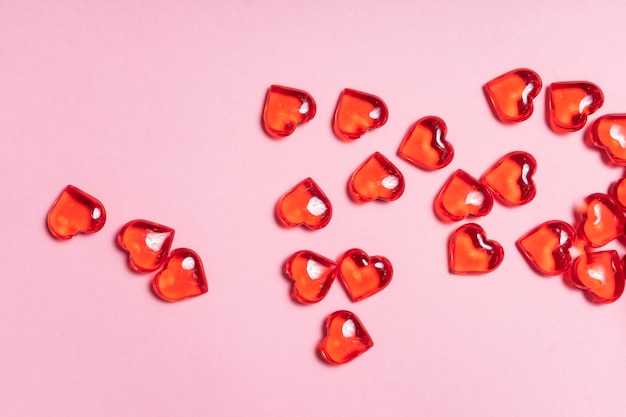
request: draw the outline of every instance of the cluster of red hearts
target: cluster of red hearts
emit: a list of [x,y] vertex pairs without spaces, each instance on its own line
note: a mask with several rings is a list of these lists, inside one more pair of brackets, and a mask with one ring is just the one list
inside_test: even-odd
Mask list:
[[[127,223],[122,227],[117,236],[118,246],[128,253],[128,264],[133,271],[143,273],[159,271],[152,280],[152,288],[155,294],[165,301],[179,301],[209,292],[205,274],[201,260],[197,253],[189,249],[180,248],[170,251],[174,238],[175,229],[145,220],[137,219]],[[67,240],[80,233],[96,233],[104,227],[106,220],[106,212],[102,203],[97,199],[72,185],[68,185],[54,202],[47,216],[47,223],[50,233],[59,240]]]
[[[622,209],[626,210],[626,178],[611,187],[610,192],[594,194],[586,198],[575,227],[559,220],[545,222],[521,237],[516,244],[531,267],[543,275],[564,275],[571,283],[585,291],[593,301],[605,303],[615,301],[624,290],[624,264],[614,250],[598,251],[593,250],[623,235],[626,222]],[[434,210],[438,218],[447,223],[487,215],[496,201],[508,206],[517,206],[529,203],[537,193],[532,178],[536,168],[536,160],[528,152],[514,151],[502,157],[477,179],[460,169],[450,176],[434,200]],[[318,303],[325,295],[337,276],[353,300],[357,301],[385,288],[391,279],[391,266],[384,257],[369,257],[363,250],[351,249],[335,262],[307,249],[293,254],[285,264],[284,273],[293,281],[292,297],[302,303]],[[580,131],[586,125],[587,117],[602,106],[604,97],[600,87],[587,81],[554,82],[546,88],[549,125],[556,133]],[[484,89],[494,115],[505,124],[522,122],[533,114],[533,100],[542,90],[542,79],[531,69],[519,68],[508,72],[486,83]],[[455,274],[483,274],[495,270],[501,263],[505,254],[499,242],[487,239],[485,231],[474,222],[463,225],[451,234],[448,246],[449,271]],[[435,116],[428,116],[415,121],[401,142],[397,153],[399,157],[424,170],[436,170],[447,166],[454,157],[453,147],[446,139],[447,130],[444,120]],[[305,91],[289,87],[274,85],[268,88],[262,118],[265,132],[276,140],[291,135],[297,126],[313,119],[317,108],[313,97]],[[306,178],[284,194],[277,203],[275,214],[280,224],[287,227],[301,226],[311,229],[322,229],[332,219],[331,201],[312,178]],[[346,88],[340,95],[334,115],[333,130],[338,138],[345,141],[358,139],[369,130],[383,126],[389,117],[387,107],[381,97]],[[354,171],[348,182],[349,193],[355,201],[366,202],[375,200],[394,201],[402,195],[405,186],[402,174],[385,156],[376,152]],[[336,364],[348,362],[368,350],[374,344],[363,326],[352,312],[338,310],[327,318],[326,335],[319,344],[320,353],[328,362]],[[626,113],[601,116],[592,127],[592,143],[606,152],[613,164],[626,165]],[[569,250],[574,244],[581,249],[581,254],[573,263]]]

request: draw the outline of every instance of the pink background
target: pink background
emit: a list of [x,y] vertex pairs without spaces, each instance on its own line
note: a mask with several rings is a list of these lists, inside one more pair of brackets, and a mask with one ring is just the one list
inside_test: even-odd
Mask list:
[[[623,172],[604,164],[599,152],[585,147],[582,132],[558,137],[545,126],[543,90],[533,116],[525,123],[507,127],[495,120],[480,89],[487,80],[516,67],[530,67],[545,81],[590,80],[604,88],[606,105],[595,115],[626,111],[626,55],[624,51],[626,6],[623,2],[575,1],[476,2],[284,1],[238,1],[228,2],[156,1],[109,2],[49,1],[0,2],[0,140],[3,157],[0,180],[2,194],[0,284],[0,414],[4,416],[469,416],[623,416],[626,411],[626,300],[603,306],[592,305],[558,278],[543,278],[531,271],[514,246],[515,239],[539,223],[555,218],[571,221],[574,204],[588,194],[605,191]],[[459,277],[447,273],[446,239],[458,225],[443,225],[432,215],[432,200],[449,174],[460,167],[477,177],[504,153],[522,149],[536,156],[538,195],[530,205],[512,209],[497,204],[490,215],[477,221],[505,247],[505,260],[498,270],[482,277]],[[176,228],[174,246],[195,249],[203,259],[211,290],[207,295],[175,304],[163,303],[148,290],[152,274],[131,273],[113,239],[123,224],[140,217]],[[306,307],[289,299],[289,282],[280,274],[283,261],[296,250],[309,249],[334,259],[352,246],[390,258],[396,272],[389,288],[359,303],[351,302],[337,281],[324,301]],[[107,225],[97,234],[56,242],[45,229],[45,217],[52,202],[68,183],[99,197],[108,211]],[[457,155],[450,166],[438,172],[423,172],[394,155],[403,136],[415,119],[432,114],[444,118]],[[261,129],[260,118],[266,90],[272,83],[306,89],[318,102],[317,116],[285,140],[271,140]],[[357,313],[374,339],[375,347],[351,363],[334,368],[315,356],[325,316],[341,308]],[[310,175],[332,200],[335,215],[325,230],[281,229],[272,216],[279,195]],[[338,95],[345,86],[382,96],[390,108],[389,123],[354,142],[341,142],[332,134],[331,121]],[[383,153],[404,172],[407,192],[396,202],[356,205],[347,196],[346,183],[353,170],[375,150]]]

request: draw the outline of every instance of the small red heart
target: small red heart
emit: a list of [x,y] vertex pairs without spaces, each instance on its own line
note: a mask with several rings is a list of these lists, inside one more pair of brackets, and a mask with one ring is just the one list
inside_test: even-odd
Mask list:
[[617,300],[622,294],[625,288],[624,267],[622,261],[615,250],[608,250],[604,251],[592,252],[580,256],[573,263],[571,278],[572,282],[579,288],[585,291],[586,295],[591,301],[599,303],[611,303]]
[[285,193],[279,200],[276,206],[275,213],[277,218],[282,225],[290,227],[300,225],[304,226],[311,229],[319,229],[324,227],[330,222],[332,214],[332,207],[330,201],[321,189],[311,178],[307,178]]
[[535,158],[526,152],[516,151],[505,155],[489,168],[481,178],[481,182],[491,189],[495,198],[500,202],[508,206],[517,206],[526,204],[532,200],[536,194],[536,189],[532,177],[535,173],[537,164]]
[[577,210],[578,218],[577,229],[581,238],[589,245],[594,248],[601,247],[624,234],[624,228],[626,224],[626,219],[619,203],[607,194],[595,193],[586,197],[583,204]]
[[356,315],[348,311],[340,310],[329,315],[326,320],[326,335],[319,344],[319,351],[322,357],[328,362],[332,364],[344,364],[356,358],[371,348],[374,344],[370,336],[361,322]]
[[273,85],[268,89],[263,114],[263,124],[266,132],[272,137],[278,139],[291,135],[295,130],[298,124],[306,123],[314,117],[316,113],[316,104],[312,96],[308,93],[304,91],[292,88],[277,85]]
[[388,118],[388,110],[386,104],[378,97],[367,93],[346,88],[341,94],[335,112],[333,127],[335,133],[338,138],[344,140],[352,140],[360,138],[366,131],[383,126],[386,122]]
[[542,81],[538,74],[529,69],[524,68],[520,68],[508,72],[489,81],[484,87],[486,93],[493,111],[501,121],[507,123],[520,122],[529,118],[533,111],[533,100],[539,93],[542,87]]
[[469,223],[460,227],[450,236],[448,246],[448,259],[449,271],[454,274],[482,274],[490,272],[497,268],[501,263],[504,256],[504,252],[502,247],[497,241],[486,239],[486,234],[482,227],[473,223]]
[[349,295],[353,301],[359,301],[368,297],[380,291],[390,284],[393,274],[393,270],[390,262],[387,258],[380,256],[374,256],[370,257],[363,251],[359,249],[350,249],[344,253],[338,263],[337,274]]
[[171,228],[152,222],[144,220],[133,220],[124,225],[118,234],[117,240],[119,246],[129,254],[129,264],[132,269],[139,272],[149,272],[154,271],[161,267],[166,260],[173,241],[175,231]]
[[385,201],[393,201],[397,199],[403,194],[405,186],[404,178],[400,171],[386,158],[378,152],[372,155],[361,165],[357,168],[349,180],[348,189],[351,196],[355,201],[367,202],[379,199]]
[[583,128],[587,121],[587,117],[595,112],[603,105],[604,97],[603,93],[599,87],[593,83],[582,81],[575,81],[573,82],[561,82],[553,83],[547,88],[548,112],[548,118],[551,128],[557,133],[577,131]]
[[411,128],[403,139],[398,151],[398,156],[425,170],[435,170],[440,169],[448,165],[452,160],[454,156],[454,150],[451,144],[446,140],[447,130],[446,124],[441,118],[434,116],[428,116],[418,120]]
[[291,294],[293,298],[302,303],[316,303],[325,297],[328,292],[335,277],[334,271],[336,266],[335,262],[311,251],[303,250],[295,253],[288,259],[284,266],[284,273],[293,282]]
[[626,166],[626,114],[608,114],[600,117],[595,121],[590,132],[593,145],[603,150],[606,154],[610,161],[616,165],[622,166]]
[[435,213],[442,221],[447,222],[459,221],[469,216],[480,217],[487,215],[491,210],[493,206],[493,197],[489,189],[469,174],[462,170],[457,170],[451,175],[438,194],[434,202],[434,209]]
[[200,295],[208,292],[208,286],[201,259],[195,252],[189,249],[180,248],[172,251],[164,266],[163,270],[154,277],[152,285],[154,291],[158,296],[164,300],[173,302]]
[[69,239],[79,233],[94,233],[102,229],[106,220],[106,213],[103,204],[92,196],[77,188],[69,184],[61,193],[52,206],[47,217],[47,223],[50,233],[55,237],[59,239]]
[[517,246],[522,255],[532,268],[541,274],[548,276],[559,275],[569,270],[572,264],[572,260],[569,250],[576,240],[576,232],[570,225],[562,221],[557,220],[553,220],[541,224],[524,235],[517,241]]

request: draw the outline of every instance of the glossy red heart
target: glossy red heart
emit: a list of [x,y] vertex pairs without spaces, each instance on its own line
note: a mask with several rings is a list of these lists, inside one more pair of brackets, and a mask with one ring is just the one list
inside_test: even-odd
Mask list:
[[50,232],[53,236],[59,239],[69,239],[79,233],[94,233],[102,229],[106,220],[106,212],[102,203],[92,196],[81,190],[69,184],[54,202],[47,216],[47,225]]
[[198,254],[189,249],[184,248],[180,248],[172,251],[163,268],[153,279],[152,286],[155,293],[162,299],[170,302],[183,300],[192,297],[200,295],[208,292],[208,286],[202,262]]
[[548,276],[559,275],[564,273],[570,269],[572,264],[572,260],[569,250],[576,241],[576,232],[570,225],[562,221],[557,220],[553,220],[541,224],[522,236],[517,242],[517,246],[522,255],[531,267],[541,274]]
[[118,245],[129,254],[129,264],[132,269],[139,272],[149,272],[154,271],[161,267],[166,260],[170,250],[173,240],[175,231],[171,228],[152,222],[144,220],[133,220],[124,225],[117,236]]
[[448,244],[448,259],[449,271],[454,274],[482,274],[490,272],[496,269],[501,263],[504,257],[504,252],[502,246],[496,241],[487,239],[484,229],[478,225],[471,222],[460,227],[450,236]]
[[276,206],[275,213],[277,218],[282,225],[290,227],[300,225],[312,229],[319,229],[324,227],[330,222],[332,215],[332,207],[330,201],[321,189],[311,178],[307,178],[285,193],[279,200]]
[[481,178],[481,182],[487,186],[492,191],[495,198],[499,202],[508,206],[517,206],[529,203],[536,196],[536,188],[532,177],[535,173],[537,164],[535,158],[531,155],[525,152],[519,151],[515,151],[504,156],[500,159],[485,172]]
[[487,83],[484,87],[485,92],[489,100],[492,109],[497,117],[503,122],[507,123],[520,122],[529,118],[533,111],[533,100],[539,93],[542,87],[542,81],[538,74],[529,69],[524,68],[520,68],[508,72],[497,77]]
[[607,194],[595,193],[586,197],[582,205],[577,208],[578,221],[577,222],[577,229],[581,238],[590,246],[594,248],[601,247],[624,234],[624,228],[626,224],[626,219],[619,203]]
[[434,202],[434,210],[439,219],[445,222],[459,221],[469,216],[480,217],[487,215],[491,210],[493,206],[493,197],[490,191],[480,182],[462,170],[457,170],[451,175],[438,194]]
[[403,194],[405,187],[405,183],[404,178],[400,171],[386,158],[378,152],[372,155],[361,165],[357,168],[351,177],[348,184],[349,195],[356,201],[363,202],[367,202],[375,200],[392,201],[396,200]]
[[626,166],[626,114],[608,114],[600,117],[595,121],[590,132],[591,140],[593,145],[603,150],[606,154],[610,161],[616,165],[622,166]]
[[381,127],[385,124],[388,118],[388,110],[386,105],[382,99],[371,94],[351,89],[345,88],[341,94],[336,109],[334,118],[333,129],[337,137],[342,140],[351,140],[358,139],[369,130]]
[[353,301],[360,301],[382,290],[390,284],[393,274],[393,269],[391,263],[387,258],[380,256],[374,256],[370,257],[363,251],[359,249],[350,249],[344,253],[338,263],[337,272],[337,276],[343,284],[346,290]]
[[587,121],[587,117],[595,112],[603,105],[604,97],[602,90],[596,85],[592,83],[584,81],[575,81],[573,82],[562,82],[552,83],[547,90],[547,95],[548,107],[547,105],[548,118],[551,128],[558,133],[577,131],[583,128]]
[[312,119],[316,113],[316,104],[312,96],[308,93],[302,90],[277,85],[273,85],[268,89],[263,114],[263,125],[267,134],[274,138],[282,138],[291,135],[299,124],[305,123]]
[[571,278],[572,282],[579,288],[585,291],[586,295],[591,301],[599,303],[611,303],[617,300],[623,293],[625,287],[624,268],[622,261],[615,250],[605,250],[607,251],[590,252],[582,255],[575,260],[573,264]]
[[342,310],[333,313],[326,318],[326,335],[319,344],[319,351],[322,357],[328,362],[332,364],[343,364],[348,362],[363,354],[374,345],[372,339],[361,322],[356,315],[348,311]]
[[404,159],[418,167],[425,170],[435,170],[440,169],[448,165],[452,160],[454,156],[454,150],[451,144],[446,140],[447,132],[447,128],[445,123],[441,118],[434,116],[428,116],[418,120],[411,128],[405,136],[398,150],[398,156]]
[[309,250],[303,250],[295,253],[288,259],[284,266],[284,273],[293,282],[291,294],[294,299],[302,303],[316,303],[325,297],[329,290],[335,278],[335,273],[336,264],[335,262]]

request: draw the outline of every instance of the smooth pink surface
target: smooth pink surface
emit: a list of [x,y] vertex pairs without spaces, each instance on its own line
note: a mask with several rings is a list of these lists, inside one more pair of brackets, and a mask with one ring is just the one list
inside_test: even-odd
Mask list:
[[[540,93],[530,120],[510,127],[496,121],[482,92],[483,83],[513,68],[527,67],[539,72],[544,82],[589,80],[605,90],[605,107],[589,118],[626,111],[626,56],[623,52],[625,2],[556,1],[492,2],[273,1],[1,2],[0,7],[0,140],[3,157],[0,179],[2,197],[0,275],[0,415],[5,416],[441,416],[623,416],[626,411],[626,300],[603,306],[592,305],[558,278],[541,278],[528,267],[514,246],[515,240],[534,226],[554,218],[573,221],[573,206],[589,193],[604,192],[623,170],[605,166],[598,151],[585,147],[582,131],[558,137],[545,124],[545,92]],[[481,277],[459,277],[447,273],[446,242],[456,225],[443,225],[432,214],[432,201],[449,174],[460,167],[478,178],[499,157],[513,150],[524,150],[537,157],[537,196],[529,205],[510,209],[499,205],[478,223],[505,248],[505,260],[495,272]],[[176,304],[163,303],[149,291],[152,274],[136,274],[127,267],[125,254],[115,246],[115,235],[127,221],[142,217],[177,229],[173,247],[190,247],[203,258],[210,293]],[[296,250],[309,249],[334,259],[352,246],[388,257],[394,266],[393,283],[381,293],[354,304],[336,282],[323,302],[302,307],[289,298],[290,282],[280,274],[283,262]],[[56,242],[45,229],[48,207],[68,183],[99,198],[107,209],[107,224],[99,233]],[[394,155],[409,126],[426,114],[444,118],[457,155],[449,166],[437,172],[423,172]],[[330,197],[334,211],[330,225],[319,231],[280,228],[273,216],[274,204],[284,191],[310,175]],[[274,141],[263,132],[260,118],[267,88],[274,83],[307,90],[317,100],[317,117],[284,140]],[[344,308],[358,314],[376,346],[351,363],[336,368],[323,363],[315,353],[326,315]],[[357,205],[347,196],[347,182],[353,169],[375,151],[388,155],[406,177],[406,192],[397,202]],[[380,95],[390,108],[388,124],[348,144],[335,138],[331,124],[337,97],[345,87]]]

